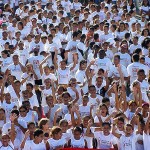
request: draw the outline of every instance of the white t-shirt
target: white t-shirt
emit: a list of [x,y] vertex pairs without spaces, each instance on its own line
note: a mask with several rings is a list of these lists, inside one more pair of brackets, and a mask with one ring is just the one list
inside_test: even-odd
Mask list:
[[90,116],[90,106],[88,104],[87,106],[79,105],[79,110],[81,117],[88,116]]
[[38,143],[40,144],[36,144],[32,141],[34,140],[27,140],[25,143],[24,149],[22,150],[46,150],[46,146],[45,146],[44,142]]
[[[99,68],[100,70],[100,68],[106,70],[104,71],[109,71],[112,65],[112,63],[109,58],[105,58],[101,59],[97,58],[95,61],[95,64],[94,67],[95,65],[94,69],[96,74]],[[98,68],[97,69],[97,67],[98,67]]]
[[56,149],[58,147],[64,147],[65,143],[66,145],[66,140],[63,138],[59,140],[54,140],[53,138],[49,138],[51,139],[48,139],[48,144],[49,142],[50,148],[51,150]]
[[72,137],[71,140],[71,147],[74,148],[85,148],[85,140],[82,136],[79,140],[74,139],[74,137]]
[[6,147],[3,146],[0,140],[0,150],[14,150],[14,146],[11,141],[10,143],[9,141],[9,145]]
[[120,149],[123,150],[136,150],[136,147],[135,147],[137,139],[137,136],[133,134],[134,135],[132,135],[129,137],[127,137],[124,135],[121,136],[119,141],[120,143]]
[[15,76],[18,80],[21,80],[21,77],[23,73],[19,64],[17,65],[12,64],[8,66],[8,70],[12,71],[11,72],[11,75]]
[[105,136],[102,131],[98,132],[94,132],[94,136],[97,140],[98,141],[98,145],[97,148],[102,149],[108,149],[112,148],[112,146],[117,144],[117,141],[114,135],[110,133],[108,136]]
[[133,53],[137,48],[141,48],[142,49],[141,45],[140,44],[134,45],[135,44],[131,44],[129,48],[130,54],[134,54]]
[[[110,69],[109,74],[108,72],[108,77],[114,77],[112,76],[116,77],[120,77],[119,73],[116,66],[114,64]],[[121,69],[124,77],[128,77],[128,73],[126,67],[122,65],[121,64]]]
[[131,64],[131,57],[128,53],[124,53],[124,54],[120,52],[119,52],[116,54],[120,55],[120,63],[126,67],[130,64]]
[[[15,131],[17,132],[16,139],[19,139],[21,142],[24,136],[24,134],[20,128],[21,127],[19,127],[15,125]],[[4,125],[2,129],[2,134],[8,134],[8,129],[12,128],[11,127],[11,122],[9,122],[5,124]],[[27,125],[25,121],[20,119],[18,119],[18,122],[22,127],[27,128]]]
[[146,56],[145,59],[145,63],[149,68],[150,70],[150,57]]
[[[77,46],[78,42],[76,41],[70,40],[72,41],[69,41],[67,45],[65,50],[70,50],[69,52],[68,53],[68,63],[72,63],[73,61],[73,55],[72,54],[76,52],[77,52]],[[72,48],[75,47],[76,47],[76,50],[71,50]]]
[[144,69],[146,76],[148,75],[148,71],[150,71],[146,68],[148,67],[138,62],[134,62],[132,63],[127,67],[127,71],[130,77],[130,84],[135,80],[137,79],[137,73],[139,69]]
[[1,67],[1,71],[4,72],[5,72],[8,66],[13,63],[12,58],[10,57],[8,57],[4,59],[2,57],[1,61],[2,61]]
[[143,138],[144,150],[149,150],[150,136],[148,133],[146,135],[143,131]]
[[70,70],[67,66],[65,70],[63,70],[59,68],[57,73],[58,77],[58,84],[68,84],[69,83],[70,75]]
[[6,120],[7,121],[9,121],[11,112],[14,107],[15,106],[17,105],[13,102],[9,103],[11,104],[6,103],[6,101],[4,101],[1,105],[1,107],[5,110]]
[[35,72],[38,77],[39,80],[41,78],[40,69],[39,71],[39,66],[42,61],[44,58],[45,57],[41,55],[39,56],[35,56],[29,57],[28,62],[32,64],[33,66],[33,68]]

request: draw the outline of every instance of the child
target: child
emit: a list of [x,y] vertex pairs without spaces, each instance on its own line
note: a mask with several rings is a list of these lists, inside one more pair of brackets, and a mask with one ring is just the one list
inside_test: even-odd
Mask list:
[[73,130],[73,136],[68,142],[68,147],[77,148],[87,148],[87,143],[85,139],[81,136],[82,132],[82,129],[79,127],[75,127]]
[[30,133],[29,130],[26,131],[24,139],[22,143],[25,142],[24,149],[22,150],[46,150],[46,146],[45,145],[42,141],[43,141],[43,134],[44,134],[42,130],[40,129],[36,129],[34,132],[34,139],[30,141],[26,141]]
[[66,141],[63,137],[62,139],[62,129],[60,127],[54,126],[56,127],[53,127],[51,131],[52,137],[53,138],[48,139],[48,140],[46,144],[46,149],[48,150],[55,149],[59,149],[63,148],[66,143]]

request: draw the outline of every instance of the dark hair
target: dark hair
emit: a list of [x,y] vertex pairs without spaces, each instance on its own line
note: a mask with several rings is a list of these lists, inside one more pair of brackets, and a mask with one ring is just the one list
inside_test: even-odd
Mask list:
[[107,110],[106,115],[109,115],[109,111],[107,106],[105,105],[107,104],[102,103],[104,104],[102,104],[99,106],[101,110],[101,107],[105,107]]
[[28,122],[27,127],[28,128],[31,126],[29,125],[34,125],[35,127],[35,123],[33,122]]
[[110,102],[110,99],[106,97],[105,96],[102,100],[102,103]]
[[136,50],[132,53],[137,54],[139,55],[141,51],[142,53],[142,49],[140,48],[136,48],[138,49],[134,49]]
[[124,121],[125,121],[123,117],[118,117],[118,121],[120,121],[124,123]]
[[33,90],[33,86],[34,87],[32,83],[27,83],[26,86],[30,86]]
[[22,108],[26,110],[27,112],[27,107],[23,105],[21,107],[20,105],[19,112],[21,108],[22,110]]
[[63,98],[66,93],[70,98],[70,94],[67,92],[63,92],[62,95]]
[[142,73],[144,73],[145,75],[145,73],[144,69],[139,69],[137,73],[137,74]]
[[34,132],[34,139],[37,135],[37,137],[44,133],[43,130],[39,129],[36,129]]
[[132,124],[126,124],[126,127],[131,127],[132,129],[133,130],[134,130],[134,126],[133,128]]
[[78,36],[79,33],[76,31],[75,32],[74,31],[72,35],[73,37],[73,38]]
[[42,126],[49,122],[49,119],[45,118],[43,118],[38,122],[38,127],[41,129],[44,127]]
[[73,128],[73,132],[80,132],[81,135],[82,131],[81,127],[77,126]]
[[132,58],[133,62],[139,62],[139,55],[135,53],[135,54],[132,55]]
[[102,127],[106,126],[106,125],[110,127],[111,129],[111,124],[108,122],[103,122],[102,125]]
[[142,47],[148,49],[149,48],[148,45],[150,42],[150,38],[148,37],[146,37],[143,41],[141,45]]
[[18,117],[19,115],[19,111],[14,109],[14,110],[11,111],[11,114],[13,114],[13,113],[17,115]]

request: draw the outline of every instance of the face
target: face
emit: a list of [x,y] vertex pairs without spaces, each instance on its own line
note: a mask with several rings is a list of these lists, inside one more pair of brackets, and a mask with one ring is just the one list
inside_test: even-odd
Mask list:
[[39,142],[37,143],[41,143],[43,140],[44,135],[42,134],[34,138]]
[[55,139],[59,140],[60,138],[61,140],[62,135],[62,131],[58,132],[57,134],[53,135]]
[[6,93],[5,95],[5,99],[6,101],[10,101],[11,98],[10,93]]
[[27,110],[23,108],[22,108],[19,110],[21,117],[25,117],[27,113]]
[[6,54],[2,52],[1,54],[3,58],[7,58],[7,54]]
[[147,105],[145,105],[141,108],[143,108],[143,112],[146,112],[146,114],[149,110],[149,106]]
[[76,140],[80,139],[81,135],[82,134],[78,131],[74,131],[74,137]]
[[85,70],[87,66],[87,63],[84,63],[80,65],[80,69],[83,70]]
[[26,86],[26,90],[29,92],[33,92],[31,91],[33,90],[31,86]]
[[120,60],[119,61],[118,57],[114,57],[114,64],[117,64],[115,65],[119,64]]
[[19,61],[19,60],[18,56],[14,55],[16,56],[13,56],[13,61],[14,63],[18,63]]
[[102,115],[106,115],[107,111],[107,108],[104,106],[103,105],[100,109],[100,111]]
[[2,135],[2,143],[4,146],[8,146],[10,139],[8,135],[4,135],[3,137]]
[[63,133],[65,133],[66,132],[68,128],[68,124],[66,123],[62,123],[60,127],[61,127]]
[[51,85],[51,79],[48,79],[44,80],[44,82],[45,83],[46,87],[50,87]]
[[48,122],[44,125],[43,126],[44,129],[49,129],[49,122]]
[[66,68],[66,63],[65,62],[62,62],[61,61],[60,66],[62,70]]
[[0,118],[4,118],[5,114],[6,113],[2,110],[0,110]]
[[52,96],[48,96],[50,97],[47,97],[46,101],[48,106],[52,106],[54,101],[53,97]]
[[136,112],[135,111],[137,107],[136,103],[131,103],[129,107],[132,112]]
[[75,87],[76,85],[76,79],[71,79],[70,82],[71,86]]
[[110,129],[109,125],[105,125],[104,127],[103,125],[103,131],[104,135],[106,135],[110,133]]
[[34,124],[31,124],[28,128],[31,134],[32,133],[34,132],[36,128]]
[[128,126],[126,126],[125,130],[126,134],[130,134],[130,136],[133,132],[133,131],[132,127]]
[[92,87],[89,89],[89,93],[92,94],[96,94],[96,88],[94,87]]
[[138,75],[138,80],[141,81],[145,79],[145,74],[143,72],[139,72]]
[[49,67],[44,67],[44,72],[45,74],[49,74],[50,72],[50,71]]
[[118,128],[122,128],[124,125],[124,123],[122,121],[118,120],[117,125]]
[[97,78],[96,81],[97,85],[101,85],[103,83],[103,79],[101,78]]
[[68,103],[70,99],[69,95],[68,94],[64,94],[63,96],[63,100],[64,104],[68,104]]

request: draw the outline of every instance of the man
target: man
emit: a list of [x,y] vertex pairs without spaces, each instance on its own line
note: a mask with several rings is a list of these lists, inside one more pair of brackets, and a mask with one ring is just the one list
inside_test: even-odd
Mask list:
[[7,70],[5,71],[8,72],[10,71],[12,73],[10,74],[14,76],[19,80],[21,80],[22,73],[23,74],[26,70],[25,66],[24,66],[19,62],[19,58],[18,54],[14,54],[12,58],[13,58],[13,64],[9,65]]
[[118,69],[118,67],[120,67],[122,71],[124,79],[127,80],[128,79],[128,75],[126,67],[120,64],[120,55],[115,55],[113,59],[114,64],[110,69],[109,74],[108,72],[108,77],[113,80],[119,80],[120,79],[120,75]]
[[132,57],[133,64],[132,62],[129,66],[128,64],[127,70],[128,74],[130,77],[130,84],[132,84],[135,79],[136,81],[137,77],[137,73],[139,69],[144,69],[146,77],[147,76],[148,76],[149,71],[148,73],[149,69],[148,71],[147,66],[144,65],[139,62],[139,55],[138,54],[134,54]]
[[128,45],[124,44],[120,46],[122,47],[121,48],[120,52],[116,53],[119,55],[120,55],[120,63],[126,67],[130,64],[131,64],[131,57],[127,52],[127,46]]

